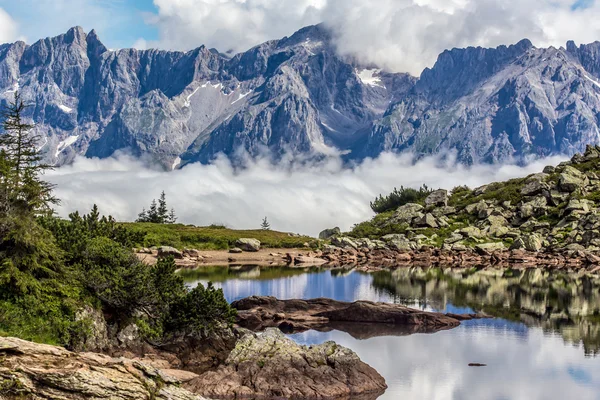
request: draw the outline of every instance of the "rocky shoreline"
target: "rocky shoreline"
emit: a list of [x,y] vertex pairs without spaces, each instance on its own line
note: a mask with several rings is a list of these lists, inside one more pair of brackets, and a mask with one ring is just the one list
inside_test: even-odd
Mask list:
[[[232,303],[238,311],[237,325],[203,338],[179,338],[158,346],[153,346],[137,337],[134,329],[128,327],[117,333],[115,341],[95,340],[95,344],[103,343],[104,349],[87,348],[98,352],[75,352],[59,347],[34,343],[14,338],[0,338],[0,400],[27,399],[102,399],[129,400],[133,399],[202,400],[206,398],[290,398],[307,399],[374,400],[387,389],[384,378],[349,349],[330,341],[318,346],[301,346],[285,336],[282,331],[297,332],[308,330],[341,330],[362,338],[384,335],[401,335],[420,332],[433,332],[456,327],[464,320],[490,317],[483,314],[456,315],[421,311],[398,305],[362,301],[347,303],[326,299],[304,300],[279,300],[275,298],[254,296]],[[96,330],[104,335],[111,329]]]

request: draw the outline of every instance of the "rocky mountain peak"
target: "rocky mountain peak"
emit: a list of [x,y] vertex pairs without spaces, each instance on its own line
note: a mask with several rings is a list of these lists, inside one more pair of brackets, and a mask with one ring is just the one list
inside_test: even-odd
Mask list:
[[424,94],[432,101],[442,104],[456,99],[464,95],[479,85],[481,81],[491,76],[508,65],[533,48],[533,44],[527,38],[511,46],[499,46],[495,48],[470,47],[463,49],[445,50],[439,57],[433,68],[424,70],[416,87],[417,92]]
[[87,35],[81,26],[77,26],[76,27],[70,28],[64,36],[65,43],[76,43],[81,44],[85,42],[86,42]]
[[48,162],[60,165],[70,162],[77,155],[105,158],[122,149],[160,164],[169,169],[194,161],[209,162],[220,152],[235,158],[241,148],[251,155],[262,156],[267,148],[276,158],[286,152],[314,157],[342,152],[350,162],[388,152],[411,151],[420,156],[447,151],[457,152],[461,163],[500,162],[528,157],[582,151],[586,144],[600,143],[600,42],[578,46],[569,41],[566,49],[538,49],[527,39],[510,46],[491,48],[473,47],[444,51],[432,68],[425,69],[418,79],[407,74],[383,72],[376,65],[362,66],[350,57],[340,57],[331,41],[333,33],[323,24],[304,28],[287,38],[268,41],[240,54],[226,55],[203,46],[187,52],[127,49],[109,51],[93,29],[88,35],[78,26],[57,37],[42,39],[29,46],[21,42],[0,46],[0,103],[7,102],[17,89],[36,107],[30,111]]

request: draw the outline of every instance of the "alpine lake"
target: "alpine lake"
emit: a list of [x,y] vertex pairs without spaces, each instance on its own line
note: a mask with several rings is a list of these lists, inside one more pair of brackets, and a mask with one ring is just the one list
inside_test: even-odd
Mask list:
[[[367,273],[354,269],[339,269],[243,266],[203,267],[199,269],[180,271],[189,286],[211,282],[222,290],[229,302],[254,295],[272,296],[282,299],[308,299],[326,297],[341,301],[367,300],[400,304],[421,310],[456,313],[484,312],[494,318],[463,322],[458,328],[432,333],[412,333],[402,329],[379,332],[364,328],[349,333],[335,330],[327,332],[311,331],[289,335],[298,343],[310,345],[332,340],[355,351],[361,359],[376,369],[386,379],[389,389],[378,399],[451,400],[472,399],[517,400],[556,399],[600,400],[600,277],[583,274],[551,272],[539,269],[518,270],[419,268],[402,268]],[[468,364],[485,364],[479,368]]]

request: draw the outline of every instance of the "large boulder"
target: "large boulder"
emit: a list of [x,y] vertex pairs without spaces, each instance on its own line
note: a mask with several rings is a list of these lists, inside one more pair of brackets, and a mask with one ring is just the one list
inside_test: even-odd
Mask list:
[[565,209],[564,208],[565,213],[573,213],[575,212],[579,214],[586,214],[590,212],[590,204],[587,199],[586,201],[585,199],[581,200],[573,199],[574,200],[570,200]]
[[388,242],[388,246],[392,249],[402,252],[407,252],[415,250],[417,250],[419,246],[414,242],[410,241],[407,239],[401,239],[399,240],[392,240]]
[[419,227],[437,228],[440,226],[439,225],[436,219],[431,213],[426,213],[423,217],[415,219],[414,224]]
[[525,203],[521,205],[519,209],[521,217],[525,219],[535,216],[543,215],[548,206],[547,199],[542,196],[538,196]]
[[396,211],[393,218],[395,222],[402,223],[406,223],[411,224],[414,219],[423,217],[424,214],[421,211],[423,210],[423,206],[413,203],[409,203],[399,207]]
[[323,230],[319,235],[319,239],[323,240],[327,240],[335,236],[341,235],[341,231],[339,227],[335,227],[335,228]]
[[244,251],[249,252],[257,252],[259,251],[261,247],[261,243],[259,240],[251,238],[241,238],[236,241],[236,246]]
[[335,246],[342,248],[349,247],[356,249],[358,249],[358,243],[354,240],[348,237],[341,236],[337,236],[332,238],[331,243]]
[[559,177],[559,188],[563,191],[571,193],[585,185],[587,181],[587,177],[581,172],[575,168],[571,166],[565,166],[562,172]]
[[89,306],[86,306],[75,313],[75,321],[85,327],[83,334],[74,337],[72,345],[74,350],[79,351],[93,351],[102,352],[110,347],[110,342],[108,336],[108,327],[102,311],[93,308]]
[[443,207],[447,206],[448,202],[448,191],[444,189],[440,189],[433,192],[425,199],[426,206]]
[[541,173],[530,176],[521,190],[521,194],[525,196],[534,196],[539,194],[550,189],[550,186],[545,181],[549,174]]
[[327,342],[323,344],[309,347],[300,345],[285,336],[279,329],[275,328],[258,334],[250,333],[243,337],[229,355],[224,366],[204,374],[186,384],[185,388],[212,398],[310,398],[314,399],[349,398],[366,394],[381,394],[387,387],[384,379],[373,368],[361,361],[354,352],[333,342]]
[[475,239],[481,238],[484,236],[480,229],[474,226],[468,226],[462,229],[458,232],[461,234],[466,238]]
[[118,359],[95,353],[74,353],[59,347],[34,343],[14,338],[0,337],[0,399],[4,396],[8,399],[103,399],[123,400],[144,399],[169,400],[202,400],[204,398],[180,387],[188,380],[195,378],[196,374],[183,371],[160,370],[142,362],[123,358]]
[[158,248],[158,257],[163,257],[172,256],[177,259],[182,259],[183,257],[183,253],[177,249],[173,247],[167,246],[162,246]]
[[511,244],[510,250],[525,250],[533,252],[539,252],[543,247],[543,241],[541,237],[537,234],[530,234],[528,235],[524,235],[516,239],[512,245]]

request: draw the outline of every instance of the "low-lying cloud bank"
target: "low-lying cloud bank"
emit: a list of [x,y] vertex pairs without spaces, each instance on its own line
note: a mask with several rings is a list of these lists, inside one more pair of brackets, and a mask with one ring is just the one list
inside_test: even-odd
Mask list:
[[467,167],[436,157],[425,158],[414,164],[411,155],[384,154],[376,159],[371,159],[351,168],[345,168],[337,157],[310,164],[285,161],[275,165],[265,159],[248,162],[245,168],[236,170],[226,158],[219,158],[212,165],[193,164],[172,172],[157,171],[148,168],[141,162],[125,155],[102,160],[79,158],[72,164],[48,173],[47,178],[57,185],[56,193],[63,202],[57,210],[62,217],[73,211],[86,212],[96,203],[103,212],[123,221],[133,221],[139,212],[164,190],[170,206],[174,207],[181,223],[200,225],[222,223],[230,227],[257,229],[263,217],[267,216],[273,229],[312,235],[317,235],[320,230],[335,226],[348,230],[354,224],[371,218],[373,214],[368,203],[380,193],[388,194],[394,187],[417,187],[424,183],[433,188],[452,188],[458,185],[478,186],[494,181],[499,181],[541,171],[545,165],[555,165],[566,157],[555,157],[534,161],[524,167],[513,165],[498,166],[482,165]]

